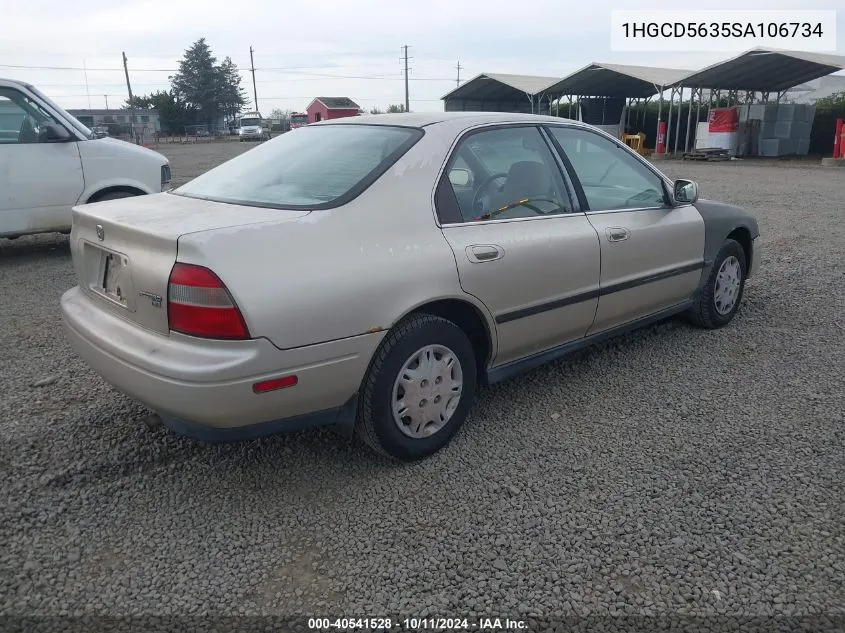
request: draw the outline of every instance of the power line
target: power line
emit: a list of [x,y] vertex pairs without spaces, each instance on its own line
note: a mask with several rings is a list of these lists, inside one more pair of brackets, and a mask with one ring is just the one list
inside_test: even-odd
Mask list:
[[[262,100],[310,100],[314,98],[314,94],[303,96],[263,96]],[[389,101],[394,97],[390,95],[379,97],[356,97],[357,100],[364,101]],[[67,98],[84,98],[87,96],[83,93],[65,94],[50,95],[52,99]],[[109,97],[125,97],[124,93],[94,93],[98,96]],[[415,99],[415,101],[424,102],[438,102],[442,99]]]
[[[402,74],[398,76],[384,75],[340,75],[324,73],[306,72],[293,71],[288,69],[256,67],[239,71],[245,73],[254,71],[284,72],[318,78],[368,80],[393,80],[401,78]],[[112,72],[122,72],[123,68],[96,68],[74,67],[30,66],[0,64],[0,68],[7,68],[37,70],[89,71]],[[416,77],[407,79],[410,81],[452,81],[446,77]],[[133,72],[179,72],[179,69],[137,69],[133,68]],[[290,78],[281,81],[307,81],[320,79]],[[55,85],[66,85],[64,84],[51,84]]]

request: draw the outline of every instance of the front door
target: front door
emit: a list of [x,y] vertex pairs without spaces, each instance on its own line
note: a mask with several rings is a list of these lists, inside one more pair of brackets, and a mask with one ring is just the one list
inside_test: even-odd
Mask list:
[[0,87],[0,234],[26,233],[42,230],[64,230],[71,226],[71,208],[78,200],[84,189],[84,179],[78,146],[76,141],[50,143],[41,141],[39,131],[45,122],[55,122],[54,118],[28,97],[14,88]]
[[584,213],[574,209],[567,184],[539,127],[522,125],[479,128],[466,134],[456,145],[436,194],[436,206],[445,237],[453,249],[463,290],[482,301],[496,318],[498,349],[492,364],[497,366],[531,355],[584,336],[595,317],[600,273],[600,250],[597,235]]
[[549,126],[548,130],[564,154],[577,181],[589,221],[595,228],[601,242],[601,294],[591,334],[634,321],[680,304],[694,294],[699,282],[703,263],[704,241],[704,223],[698,211],[691,205],[676,207],[670,205],[663,179],[642,159],[634,155],[621,144],[591,130],[569,126]]

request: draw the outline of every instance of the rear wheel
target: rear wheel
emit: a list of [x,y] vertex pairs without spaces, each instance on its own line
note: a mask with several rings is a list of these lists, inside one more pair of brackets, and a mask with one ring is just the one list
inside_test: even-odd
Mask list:
[[450,321],[430,314],[416,314],[401,322],[386,337],[376,353],[364,381],[356,430],[362,440],[379,453],[400,461],[414,461],[430,455],[447,445],[463,423],[472,404],[477,381],[475,355],[470,341],[461,329]]
[[714,260],[710,274],[703,287],[696,302],[690,309],[688,314],[691,321],[700,327],[711,329],[716,329],[728,324],[734,317],[739,308],[743,294],[747,271],[746,254],[741,245],[733,239],[727,239]]

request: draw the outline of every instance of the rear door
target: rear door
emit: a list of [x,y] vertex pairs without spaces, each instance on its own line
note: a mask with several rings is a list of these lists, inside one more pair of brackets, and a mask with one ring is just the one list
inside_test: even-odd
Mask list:
[[0,86],[0,234],[24,233],[47,230],[69,229],[71,222],[71,207],[76,203],[84,188],[84,180],[78,145],[76,141],[48,143],[39,139],[39,129],[46,122],[58,122],[36,102],[15,88]]
[[703,264],[704,240],[704,223],[698,211],[691,205],[676,207],[670,204],[663,178],[643,159],[629,151],[623,144],[593,130],[573,126],[551,125],[546,128],[564,157],[589,220],[597,232],[601,243],[601,294],[595,319],[590,334],[628,323],[672,307],[689,298],[697,288]]
[[456,143],[434,198],[443,232],[454,252],[462,288],[483,302],[495,317],[499,349],[492,365],[501,365],[584,336],[595,316],[599,281],[600,253],[596,232],[570,196],[570,190],[550,148],[549,141],[536,125],[479,127],[467,133]]

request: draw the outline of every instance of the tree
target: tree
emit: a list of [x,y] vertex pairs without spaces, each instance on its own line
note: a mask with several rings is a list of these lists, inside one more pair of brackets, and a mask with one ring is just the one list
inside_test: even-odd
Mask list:
[[845,109],[845,91],[838,92],[817,100],[816,103],[817,108],[834,109]]
[[280,108],[275,108],[270,111],[269,118],[274,119],[278,119],[282,121],[285,121],[289,119],[292,112],[292,110],[288,109],[283,110]]
[[163,90],[144,96],[135,95],[132,102],[127,99],[124,109],[129,109],[132,105],[139,109],[153,109],[158,112],[160,124],[163,132],[174,134],[180,134],[185,131],[185,126],[190,124],[195,120],[196,114],[195,109],[177,98],[172,91]]
[[179,71],[170,78],[173,96],[179,101],[184,102],[190,111],[195,113],[194,119],[195,123],[214,124],[221,115],[234,119],[242,107],[248,102],[245,91],[241,85],[241,77],[237,67],[227,56],[219,66],[205,38],[201,38],[187,49],[179,65]]
[[220,110],[224,113],[228,120],[234,120],[237,116],[239,111],[249,102],[245,90],[241,85],[242,78],[237,66],[232,62],[231,58],[227,56],[219,67],[217,67],[218,92],[219,104]]
[[387,109],[387,113],[405,113],[405,108],[404,104],[390,104]]
[[369,110],[369,113],[375,115],[382,114],[383,112],[382,110],[377,107],[374,107]]

